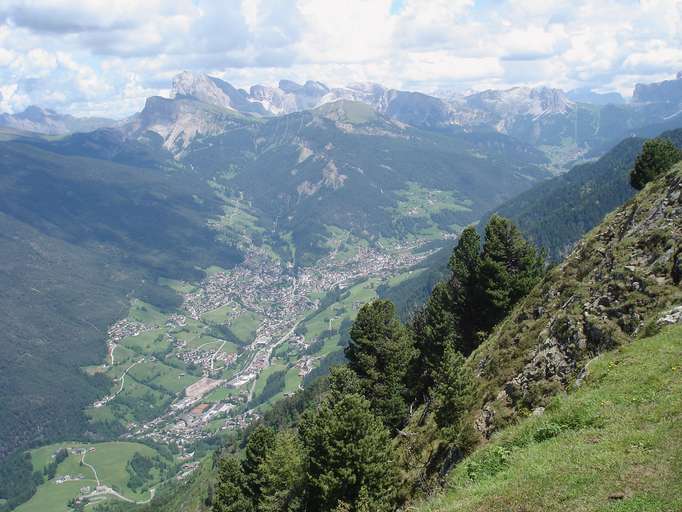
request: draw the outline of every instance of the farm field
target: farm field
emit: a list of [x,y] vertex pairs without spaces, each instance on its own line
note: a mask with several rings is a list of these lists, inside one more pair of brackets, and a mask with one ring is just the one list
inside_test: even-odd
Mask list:
[[[54,478],[40,485],[35,495],[27,502],[17,508],[17,512],[68,512],[68,501],[81,494],[81,488],[89,487],[93,491],[98,483],[90,466],[81,465],[81,454],[72,452],[73,449],[91,450],[86,453],[84,461],[94,467],[101,484],[113,489],[126,498],[135,501],[145,501],[150,495],[148,489],[161,481],[161,473],[157,467],[150,473],[152,477],[143,487],[135,491],[129,488],[130,474],[126,467],[136,454],[153,459],[163,459],[156,450],[143,444],[126,442],[87,443],[63,442],[42,447],[31,451],[32,461],[34,470],[42,473],[45,467],[52,462],[54,454],[61,448],[69,449],[69,454],[57,467]],[[56,483],[67,475],[77,479]],[[119,499],[111,496],[104,499]],[[172,462],[165,459],[166,464]]]

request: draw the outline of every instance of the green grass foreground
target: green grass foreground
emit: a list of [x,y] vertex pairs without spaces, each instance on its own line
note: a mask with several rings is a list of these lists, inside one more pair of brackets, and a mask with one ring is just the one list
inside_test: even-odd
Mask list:
[[490,443],[457,466],[448,478],[448,489],[443,495],[416,508],[419,512],[450,511],[550,512],[557,511],[679,512],[682,508],[682,326],[669,327],[654,337],[636,341],[591,362],[589,376],[580,388],[556,399],[541,417],[532,416],[494,436]]

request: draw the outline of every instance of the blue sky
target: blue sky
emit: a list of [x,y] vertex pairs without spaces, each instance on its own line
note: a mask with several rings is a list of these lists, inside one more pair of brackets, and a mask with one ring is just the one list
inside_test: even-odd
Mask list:
[[0,111],[18,111],[33,103],[70,113],[123,117],[141,109],[146,97],[157,94],[166,95],[173,76],[183,70],[206,72],[243,87],[257,83],[274,84],[282,77],[296,80],[317,79],[336,86],[355,81],[374,81],[393,87],[429,92],[436,89],[461,90],[546,85],[564,88],[587,87],[629,95],[634,84],[670,78],[682,67],[682,0],[481,0],[193,0],[0,0]]

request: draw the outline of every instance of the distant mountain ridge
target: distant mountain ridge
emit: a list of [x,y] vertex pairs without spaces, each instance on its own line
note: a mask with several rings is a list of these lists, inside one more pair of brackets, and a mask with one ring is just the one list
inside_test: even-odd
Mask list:
[[331,87],[319,81],[309,80],[302,84],[283,79],[275,86],[256,84],[247,90],[235,87],[225,80],[202,73],[184,71],[173,77],[170,98],[149,97],[142,111],[122,122],[96,118],[78,118],[31,106],[22,114],[0,114],[0,127],[54,135],[89,131],[104,127],[119,128],[126,139],[135,140],[150,131],[162,136],[164,148],[177,155],[186,150],[195,137],[220,134],[240,124],[311,110],[339,101],[351,101],[365,104],[387,119],[415,127],[454,133],[492,131],[511,136],[540,148],[555,159],[560,167],[591,151],[600,154],[607,148],[644,127],[663,124],[669,129],[682,126],[682,72],[674,79],[656,83],[636,85],[631,102],[627,103],[619,93],[597,93],[587,89],[568,91],[547,87],[514,87],[503,90],[492,89],[465,94],[451,93],[430,94],[392,89],[376,83],[354,83],[341,87]]
[[66,114],[60,114],[53,110],[43,108],[36,106],[29,106],[22,112],[15,114],[0,114],[0,127],[23,131],[41,133],[51,135],[63,135],[76,132],[83,132],[92,131],[97,129],[114,125],[116,121],[107,118],[89,117],[82,118],[76,117]]
[[[591,149],[610,145],[627,136],[629,131],[664,122],[679,113],[682,106],[675,98],[682,97],[682,80],[678,79],[657,84],[637,85],[632,103],[626,104],[618,93],[600,94],[585,90],[567,92],[549,87],[515,87],[504,90],[486,90],[465,95],[444,93],[438,97],[422,93],[391,89],[375,83],[355,83],[342,87],[330,87],[321,82],[309,80],[303,84],[281,79],[277,86],[253,85],[248,90],[236,88],[224,80],[203,74],[182,72],[173,79],[170,99],[149,99],[143,110],[133,120],[167,117],[164,122],[151,123],[148,128],[164,137],[166,148],[177,153],[185,149],[195,136],[221,133],[232,128],[235,114],[254,120],[312,110],[341,100],[364,103],[389,120],[420,128],[453,132],[493,131],[511,136],[541,148],[560,148],[567,154],[559,158],[564,162]],[[128,132],[141,133],[148,127],[143,122]]]

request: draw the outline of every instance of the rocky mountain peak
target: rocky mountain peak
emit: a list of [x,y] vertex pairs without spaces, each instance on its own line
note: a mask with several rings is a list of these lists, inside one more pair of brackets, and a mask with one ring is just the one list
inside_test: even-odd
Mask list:
[[377,95],[382,94],[386,91],[386,88],[380,84],[372,82],[354,82],[346,86],[347,89],[364,93]]
[[32,121],[41,121],[48,117],[53,117],[59,115],[53,110],[47,109],[34,105],[29,105],[23,112],[16,114],[16,118],[24,119]]
[[305,83],[302,89],[306,94],[313,96],[322,96],[328,93],[330,89],[326,85],[321,82],[308,80]]
[[573,109],[575,105],[562,90],[545,87],[530,88],[526,87],[516,87],[506,90],[488,90],[471,95],[466,98],[468,104],[473,107],[491,111],[499,115],[531,115],[536,116],[544,114],[563,114]]
[[285,79],[281,79],[278,84],[279,89],[286,93],[296,93],[300,91],[303,87],[303,86],[293,81]]
[[636,84],[633,93],[633,103],[669,103],[678,104],[682,103],[682,72],[678,72],[675,79],[667,80],[661,82],[646,84]]
[[232,108],[232,103],[228,94],[216,84],[216,79],[202,73],[198,74],[184,71],[173,77],[171,94],[173,98],[184,97],[190,97],[209,104],[225,108]]
[[76,117],[66,114],[61,114],[53,110],[34,105],[27,107],[24,111],[16,114],[0,114],[0,126],[18,130],[53,135],[62,135],[77,132],[82,132],[91,131],[101,127],[112,126],[116,123],[113,120],[101,118],[82,118]]

